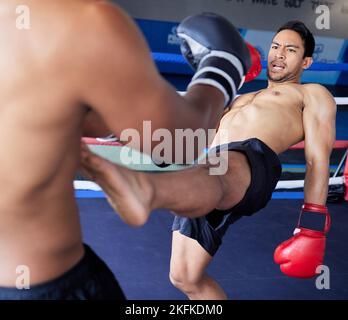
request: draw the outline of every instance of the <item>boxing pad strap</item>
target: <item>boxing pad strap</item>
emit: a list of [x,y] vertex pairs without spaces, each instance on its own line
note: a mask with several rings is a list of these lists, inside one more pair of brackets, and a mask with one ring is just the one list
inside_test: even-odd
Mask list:
[[205,66],[209,66],[213,64],[214,66],[214,62],[210,63],[208,61],[214,59],[215,63],[219,63],[216,67],[224,68],[227,66],[224,64],[228,63],[230,64],[230,68],[233,67],[233,69],[237,72],[238,72],[240,79],[244,76],[243,66],[240,60],[235,56],[231,54],[226,52],[213,50],[208,54],[202,58],[201,63],[200,61],[199,69],[201,69]]
[[225,52],[217,51],[212,51],[203,58],[198,66],[198,70],[194,76],[189,86],[190,87],[197,84],[208,84],[217,87],[224,95],[226,108],[231,102],[231,101],[236,95],[239,88],[243,83],[244,79],[243,72],[243,67],[240,61],[233,55]]

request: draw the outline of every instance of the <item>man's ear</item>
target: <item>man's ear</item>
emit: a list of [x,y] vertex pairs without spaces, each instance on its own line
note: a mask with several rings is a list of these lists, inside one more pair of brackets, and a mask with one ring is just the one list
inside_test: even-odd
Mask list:
[[303,61],[302,69],[303,67],[303,69],[307,69],[311,66],[313,62],[313,58],[311,57],[305,57]]

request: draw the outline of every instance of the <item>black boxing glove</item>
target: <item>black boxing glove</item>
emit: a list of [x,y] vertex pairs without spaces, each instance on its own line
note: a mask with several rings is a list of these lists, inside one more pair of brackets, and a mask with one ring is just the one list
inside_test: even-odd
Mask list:
[[225,108],[229,105],[244,82],[245,75],[251,66],[251,59],[249,49],[238,31],[228,20],[221,16],[211,13],[204,13],[188,17],[180,23],[177,29],[177,35],[181,40],[181,51],[184,57],[196,72],[188,88],[197,84],[205,84],[213,86],[220,90],[224,94],[225,100]]

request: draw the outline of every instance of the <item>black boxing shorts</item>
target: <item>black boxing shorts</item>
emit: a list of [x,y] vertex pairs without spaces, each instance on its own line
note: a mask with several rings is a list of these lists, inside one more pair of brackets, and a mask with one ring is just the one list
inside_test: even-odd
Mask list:
[[281,173],[281,165],[277,154],[264,143],[255,137],[244,141],[234,142],[216,147],[216,151],[233,151],[242,152],[247,157],[251,171],[251,182],[242,200],[232,208],[228,210],[215,210],[202,217],[192,219],[180,216],[175,216],[173,224],[172,231],[179,230],[180,233],[195,240],[213,257],[222,243],[222,239],[229,226],[243,216],[249,216],[265,207],[270,199],[280,177]]
[[115,277],[111,271],[106,265],[93,251],[89,246],[85,245],[85,253],[83,257],[77,264],[64,274],[56,279],[49,281],[45,283],[31,286],[30,289],[23,289],[0,287],[0,300],[125,300],[126,298]]

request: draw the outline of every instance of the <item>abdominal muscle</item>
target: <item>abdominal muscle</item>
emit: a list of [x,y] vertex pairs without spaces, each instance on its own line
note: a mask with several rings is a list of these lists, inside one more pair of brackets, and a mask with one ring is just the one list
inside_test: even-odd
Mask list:
[[279,154],[303,139],[302,113],[296,111],[289,108],[277,106],[266,106],[250,104],[230,110],[221,120],[218,132],[212,144],[214,146],[224,144],[235,141],[243,141],[252,138],[257,138],[261,140],[272,149],[275,153]]

